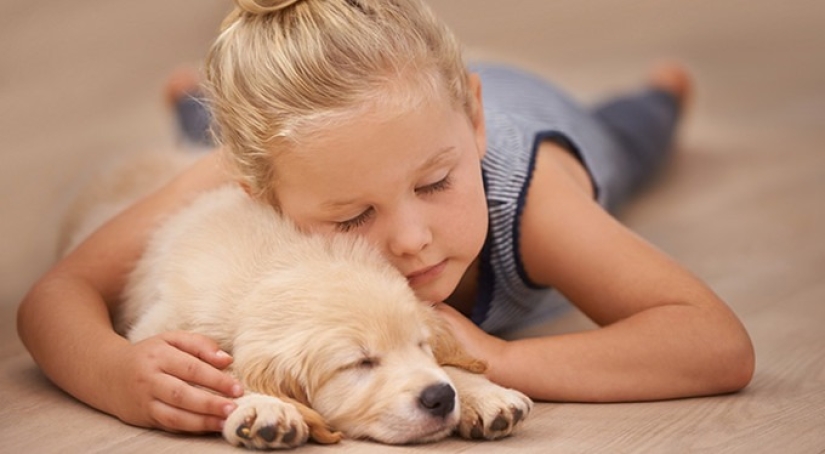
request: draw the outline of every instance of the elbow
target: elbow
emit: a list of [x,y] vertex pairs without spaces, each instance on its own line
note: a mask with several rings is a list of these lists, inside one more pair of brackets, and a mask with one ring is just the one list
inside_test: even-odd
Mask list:
[[32,307],[35,303],[34,301],[38,288],[36,284],[18,305],[16,316],[16,329],[18,337],[27,349],[29,345],[29,334],[31,326],[36,323],[35,317],[33,316],[34,308]]
[[50,310],[46,303],[51,300],[49,297],[50,292],[51,280],[47,278],[42,278],[32,286],[17,307],[16,318],[16,327],[18,337],[26,348],[31,350],[31,343],[36,333],[42,325],[43,313]]
[[740,391],[749,385],[753,377],[755,370],[756,359],[754,347],[748,335],[743,331],[739,336],[724,343],[720,344],[713,360],[715,366],[714,382],[711,386],[716,393],[731,393]]

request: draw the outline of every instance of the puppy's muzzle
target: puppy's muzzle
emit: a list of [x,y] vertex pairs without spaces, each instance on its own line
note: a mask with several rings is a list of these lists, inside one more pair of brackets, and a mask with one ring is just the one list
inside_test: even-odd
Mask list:
[[432,416],[436,417],[443,418],[450,414],[455,409],[456,394],[454,389],[449,383],[439,383],[441,384],[431,385],[424,389],[419,396],[419,404],[421,408]]

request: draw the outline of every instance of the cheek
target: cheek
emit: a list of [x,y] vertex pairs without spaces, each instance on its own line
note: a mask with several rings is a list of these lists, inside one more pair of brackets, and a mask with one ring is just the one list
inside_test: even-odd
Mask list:
[[470,172],[465,176],[469,183],[463,187],[463,191],[452,210],[454,214],[451,217],[455,222],[454,234],[461,236],[457,239],[464,243],[469,243],[476,246],[479,251],[487,234],[488,222],[488,213],[486,196],[480,171]]

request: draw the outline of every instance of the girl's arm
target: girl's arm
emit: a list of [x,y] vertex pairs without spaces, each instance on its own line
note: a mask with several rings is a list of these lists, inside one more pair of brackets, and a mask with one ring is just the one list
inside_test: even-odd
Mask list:
[[442,305],[442,310],[468,351],[489,362],[488,377],[502,385],[518,389],[539,400],[600,402],[652,400],[723,393],[739,390],[749,383],[754,369],[754,353],[748,334],[733,312],[702,282],[664,254],[622,226],[592,200],[589,182],[582,182],[582,170],[565,151],[552,144],[545,144],[540,151],[522,219],[521,251],[527,274],[534,282],[556,288],[602,328],[579,333],[506,342],[484,333],[454,310]]
[[139,202],[107,223],[40,279],[25,297],[18,310],[18,333],[24,344],[46,375],[57,385],[83,402],[134,425],[161,428],[172,431],[219,431],[226,414],[235,406],[230,399],[193,386],[197,385],[231,397],[242,393],[239,383],[219,370],[231,364],[231,357],[219,351],[216,343],[202,336],[179,332],[156,336],[133,345],[114,331],[110,315],[117,305],[128,274],[144,248],[150,233],[159,220],[184,204],[199,192],[228,181],[218,162],[218,153],[211,153],[156,193]]

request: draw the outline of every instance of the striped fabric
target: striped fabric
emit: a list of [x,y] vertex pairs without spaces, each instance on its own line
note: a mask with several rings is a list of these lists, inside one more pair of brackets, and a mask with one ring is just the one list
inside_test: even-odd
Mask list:
[[[610,209],[627,197],[638,184],[637,180],[652,172],[653,167],[640,168],[638,160],[628,155],[628,149],[639,144],[620,140],[609,119],[585,110],[545,81],[508,67],[474,65],[470,68],[481,76],[488,145],[482,167],[489,209],[489,234],[481,256],[479,291],[472,315],[472,320],[487,332],[499,334],[553,317],[570,307],[569,303],[555,291],[531,283],[525,274],[519,251],[519,224],[539,142],[544,139],[555,139],[570,148],[585,165],[593,178],[599,203]],[[653,154],[663,155],[668,146],[675,120],[675,105],[668,99],[663,118],[656,117],[632,124],[624,136],[646,138],[652,135],[663,139],[645,146]],[[612,104],[610,117],[645,117],[652,107],[661,109],[661,92],[646,92]]]

